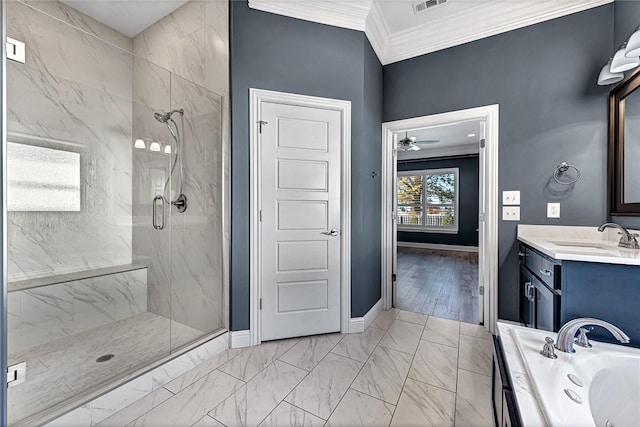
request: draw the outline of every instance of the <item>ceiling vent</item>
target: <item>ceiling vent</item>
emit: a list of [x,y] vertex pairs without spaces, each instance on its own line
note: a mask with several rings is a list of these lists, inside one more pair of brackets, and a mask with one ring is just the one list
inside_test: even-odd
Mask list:
[[443,4],[448,0],[420,0],[422,1],[417,1],[413,3],[413,7],[414,11],[415,14],[419,14],[425,12],[429,9]]

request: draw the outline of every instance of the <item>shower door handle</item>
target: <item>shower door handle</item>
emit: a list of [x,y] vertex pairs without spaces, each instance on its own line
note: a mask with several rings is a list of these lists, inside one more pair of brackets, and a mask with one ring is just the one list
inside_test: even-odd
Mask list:
[[[157,195],[153,200],[153,206],[152,219],[153,227],[157,230],[163,230],[166,224],[165,221],[165,205],[163,196]],[[158,201],[160,202],[162,209],[162,223],[158,225],[157,216]]]

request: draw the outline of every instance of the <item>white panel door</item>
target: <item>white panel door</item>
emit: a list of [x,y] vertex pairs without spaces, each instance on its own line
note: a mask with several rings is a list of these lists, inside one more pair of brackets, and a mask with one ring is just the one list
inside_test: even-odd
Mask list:
[[266,102],[260,105],[260,117],[264,123],[260,137],[260,186],[261,202],[260,251],[262,308],[261,313],[261,335],[262,341],[340,331],[340,326],[341,196],[341,113],[337,111]]

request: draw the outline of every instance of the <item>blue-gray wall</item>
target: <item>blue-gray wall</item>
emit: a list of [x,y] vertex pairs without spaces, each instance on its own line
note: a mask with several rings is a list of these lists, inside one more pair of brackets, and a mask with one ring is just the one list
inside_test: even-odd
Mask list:
[[448,233],[431,233],[398,231],[398,241],[469,246],[478,246],[478,237],[479,181],[479,160],[478,155],[473,156],[455,157],[443,159],[433,159],[417,161],[398,161],[398,171],[405,171],[450,168],[459,168],[458,214],[458,233],[454,234]]
[[249,143],[248,136],[249,104],[249,88],[255,88],[347,100],[352,103],[352,295],[352,318],[364,315],[380,297],[380,178],[371,179],[371,171],[380,171],[382,106],[382,67],[362,32],[328,26],[250,9],[245,1],[232,1],[231,6],[231,40],[232,184],[230,319],[231,330],[244,330],[249,328]]
[[[596,86],[596,80],[600,69],[613,50],[613,3],[582,12],[390,65],[384,67],[384,122],[492,104],[500,104],[499,153],[499,190],[521,190],[521,222],[529,224],[599,225],[607,218],[606,199],[607,96],[609,89]],[[516,222],[499,223],[499,317],[518,320],[518,265],[516,241]],[[556,185],[551,178],[556,165],[562,161],[573,163],[581,169],[582,177],[573,189]],[[561,202],[561,218],[554,220],[546,218],[546,202]]]

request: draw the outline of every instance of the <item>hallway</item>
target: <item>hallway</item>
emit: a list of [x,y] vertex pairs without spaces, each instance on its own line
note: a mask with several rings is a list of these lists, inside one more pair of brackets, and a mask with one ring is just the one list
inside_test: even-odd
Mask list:
[[414,248],[398,247],[397,286],[397,293],[395,301],[395,306],[400,309],[428,315],[470,323],[478,323],[478,254],[470,252],[460,252]]

